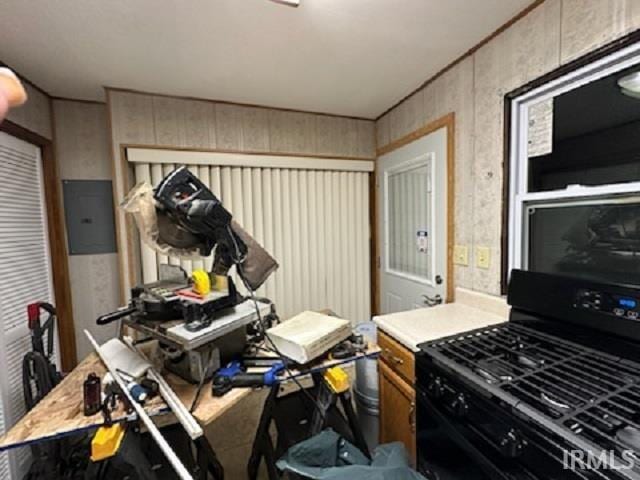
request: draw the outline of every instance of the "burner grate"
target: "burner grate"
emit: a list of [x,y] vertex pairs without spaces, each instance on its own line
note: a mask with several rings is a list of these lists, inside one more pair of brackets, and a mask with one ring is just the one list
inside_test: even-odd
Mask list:
[[514,404],[523,403],[543,414],[549,420],[602,450],[612,450],[621,456],[624,451],[636,451],[640,465],[640,365],[510,322],[501,325],[430,343],[425,351],[433,350],[450,361],[465,367],[476,381],[485,382],[506,393],[516,400]]

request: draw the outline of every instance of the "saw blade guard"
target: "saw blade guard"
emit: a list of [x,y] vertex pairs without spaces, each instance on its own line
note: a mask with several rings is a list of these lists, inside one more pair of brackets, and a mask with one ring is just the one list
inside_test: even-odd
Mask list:
[[[177,225],[173,226],[174,230],[171,234],[173,244],[191,245],[186,248],[178,248],[164,240],[161,234],[160,222],[164,219],[160,219],[156,207],[156,203],[152,186],[147,182],[139,182],[126,196],[119,206],[127,213],[132,214],[143,242],[159,254],[176,257],[196,259],[201,258],[200,247],[193,242],[191,233],[182,229]],[[165,237],[167,230],[165,227],[164,232]]]

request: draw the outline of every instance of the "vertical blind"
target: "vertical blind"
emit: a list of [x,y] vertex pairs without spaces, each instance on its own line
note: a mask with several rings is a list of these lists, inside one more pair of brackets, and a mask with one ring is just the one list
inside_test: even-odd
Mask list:
[[[370,276],[369,173],[358,171],[343,171],[278,168],[202,165],[186,165],[204,182],[232,213],[235,220],[240,224],[278,260],[280,267],[261,288],[257,293],[274,301],[279,314],[284,320],[304,310],[329,308],[342,317],[357,322],[370,319]],[[160,255],[141,243],[142,281],[149,282],[158,279],[158,265],[164,263],[180,265],[188,272],[195,268],[210,269],[212,258],[191,261]],[[148,181],[154,186],[168,173],[180,165],[161,163],[135,163],[135,181]]]
[[[40,301],[53,303],[53,296],[47,230],[47,221],[44,206],[40,153],[38,147],[19,140],[4,133],[0,134],[0,231],[0,363],[7,374],[0,376],[0,434],[25,414],[22,384],[22,359],[25,353],[31,349],[27,318],[27,304]],[[0,454],[0,479],[22,478],[29,463],[30,457],[28,447],[13,451],[8,458],[6,453]]]

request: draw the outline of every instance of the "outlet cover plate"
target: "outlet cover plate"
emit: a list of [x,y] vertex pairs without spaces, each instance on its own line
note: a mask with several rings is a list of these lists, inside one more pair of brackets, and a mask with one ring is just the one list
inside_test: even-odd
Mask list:
[[490,266],[490,248],[486,246],[477,246],[476,249],[476,266],[479,268],[488,269]]
[[454,264],[462,266],[469,266],[468,245],[454,245],[453,260]]

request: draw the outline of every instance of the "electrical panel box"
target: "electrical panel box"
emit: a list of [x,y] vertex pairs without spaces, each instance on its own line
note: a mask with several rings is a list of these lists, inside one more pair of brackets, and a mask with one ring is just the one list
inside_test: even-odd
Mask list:
[[63,180],[63,187],[65,216],[68,240],[68,250],[70,255],[116,253],[116,246],[112,182],[107,180]]

